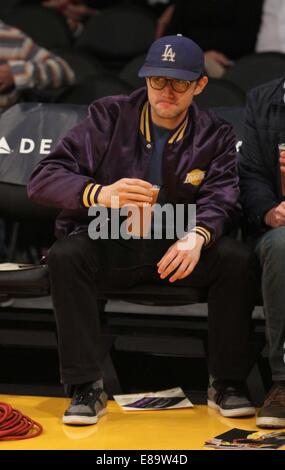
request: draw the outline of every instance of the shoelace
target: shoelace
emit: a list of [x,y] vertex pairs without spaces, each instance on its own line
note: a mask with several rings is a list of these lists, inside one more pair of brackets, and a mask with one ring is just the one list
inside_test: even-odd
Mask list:
[[75,404],[81,404],[86,405],[90,404],[90,400],[91,401],[93,405],[96,401],[102,402],[100,398],[100,394],[104,391],[103,390],[98,388],[96,389],[90,388],[90,386],[84,390],[80,391],[78,390],[75,396],[74,403]]
[[41,425],[30,418],[24,415],[19,411],[13,408],[8,404],[0,401],[0,440],[15,440],[26,439],[38,436],[42,433],[43,429]]
[[243,396],[244,394],[242,390],[241,389],[230,386],[226,386],[228,387],[225,387],[224,392],[228,392],[226,393],[231,396],[233,395],[238,396]]
[[223,383],[215,384],[214,382],[213,386],[217,391],[216,400],[219,405],[221,401],[222,401],[226,393],[227,395],[228,396],[234,396],[241,397],[245,395],[245,394],[242,389],[243,388],[238,386],[230,383]]
[[264,403],[264,406],[266,406],[270,404],[274,401],[277,401],[284,405],[285,405],[285,387],[278,384],[275,384],[271,389]]

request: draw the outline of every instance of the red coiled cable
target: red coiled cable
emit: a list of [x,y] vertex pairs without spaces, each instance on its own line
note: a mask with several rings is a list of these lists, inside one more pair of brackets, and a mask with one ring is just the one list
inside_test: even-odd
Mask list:
[[43,429],[41,425],[30,418],[24,415],[19,411],[12,408],[9,404],[0,401],[0,440],[13,440],[26,439],[38,436],[42,433]]

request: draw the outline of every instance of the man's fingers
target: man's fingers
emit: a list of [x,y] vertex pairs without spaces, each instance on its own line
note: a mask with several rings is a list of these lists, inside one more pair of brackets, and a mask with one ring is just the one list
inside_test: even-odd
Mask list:
[[162,264],[166,259],[168,255],[172,250],[172,248],[171,246],[159,261],[158,260],[157,266],[160,267],[161,267]]
[[173,246],[174,245],[170,246],[166,252],[160,260],[158,261],[157,266],[158,267],[163,268],[162,264],[169,258],[169,253],[170,255],[173,251]]
[[135,200],[148,202],[152,202],[152,196],[146,191],[142,193],[143,192],[138,191],[135,191],[131,192],[127,192],[125,193],[125,197],[129,199],[129,200]]
[[185,271],[180,277],[180,279],[182,279],[188,277],[194,270],[198,262],[197,260],[193,260]]
[[133,207],[142,208],[146,208],[146,209],[151,211],[151,205],[147,202],[142,201],[126,200],[122,206],[123,207]]
[[176,254],[175,250],[174,252],[172,245],[167,251],[165,254],[157,264],[159,274],[160,274],[164,271],[171,261],[175,258]]
[[180,265],[181,261],[180,257],[176,255],[175,254],[171,260],[169,257],[169,261],[168,263],[165,267],[161,266],[158,271],[160,275],[161,279],[163,279],[165,278],[171,273]]
[[174,282],[178,279],[181,279],[182,277],[187,271],[189,267],[189,262],[187,261],[186,263],[185,261],[179,264],[174,274],[173,273],[169,280],[170,282]]
[[189,276],[193,271],[198,261],[196,260],[192,260],[186,269],[182,268],[177,270],[175,274],[168,280],[171,282],[175,282],[176,280],[180,280],[185,278]]
[[285,218],[285,205],[281,204],[280,204],[276,211],[276,213],[277,217],[284,218]]
[[148,182],[141,179],[133,178],[124,178],[123,180],[126,184],[134,186],[139,186],[143,188],[150,189],[152,188],[152,184]]
[[281,203],[280,203],[278,207],[275,208],[274,218],[273,220],[274,224],[276,227],[283,226],[285,225],[285,203],[283,202]]

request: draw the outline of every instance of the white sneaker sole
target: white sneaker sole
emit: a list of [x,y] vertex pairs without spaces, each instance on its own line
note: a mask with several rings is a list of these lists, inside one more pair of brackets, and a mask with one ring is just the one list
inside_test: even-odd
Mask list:
[[93,417],[76,415],[64,416],[63,416],[62,420],[64,424],[75,425],[87,425],[96,424],[98,421],[98,419],[107,413],[107,408],[103,408],[96,416]]
[[208,400],[207,403],[209,408],[211,408],[219,411],[222,416],[227,417],[238,417],[251,416],[255,415],[255,411],[256,411],[254,407],[250,407],[238,408],[230,410],[225,410],[221,408],[217,404],[210,400]]
[[285,418],[264,417],[257,417],[256,420],[256,424],[258,427],[267,428],[285,428]]

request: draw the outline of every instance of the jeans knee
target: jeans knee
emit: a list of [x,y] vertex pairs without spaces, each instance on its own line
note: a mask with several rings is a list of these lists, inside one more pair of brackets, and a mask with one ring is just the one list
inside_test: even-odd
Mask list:
[[285,253],[285,227],[281,227],[279,228],[273,229],[266,233],[257,245],[256,252],[259,258],[262,265],[266,264],[268,262],[274,262],[275,266],[279,266],[281,262],[283,265],[283,261]]
[[56,241],[49,250],[47,259],[48,263],[50,269],[60,269],[61,267],[67,269],[77,263],[80,262],[84,264],[84,261],[90,260],[90,241],[78,236],[79,237],[69,237],[62,239]]

